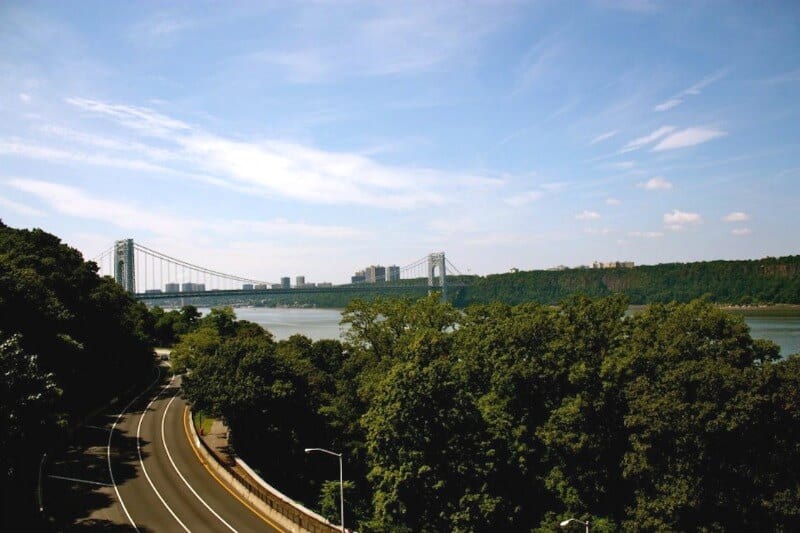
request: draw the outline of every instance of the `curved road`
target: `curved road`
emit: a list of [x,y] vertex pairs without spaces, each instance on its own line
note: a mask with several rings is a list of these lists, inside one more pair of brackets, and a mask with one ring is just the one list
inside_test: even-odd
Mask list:
[[63,458],[46,467],[45,506],[56,519],[56,528],[71,530],[94,529],[139,531],[143,532],[180,531],[274,532],[282,530],[243,502],[202,464],[189,438],[185,403],[179,396],[180,377],[168,379],[160,367],[159,376],[145,392],[118,413],[111,413],[80,429],[75,444]]

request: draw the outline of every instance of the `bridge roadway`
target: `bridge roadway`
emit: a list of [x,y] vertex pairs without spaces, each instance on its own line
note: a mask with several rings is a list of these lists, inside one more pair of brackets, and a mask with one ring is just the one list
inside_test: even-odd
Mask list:
[[[268,289],[248,289],[192,291],[180,292],[140,293],[135,293],[134,298],[141,300],[159,300],[186,297],[242,296],[265,295],[284,295],[291,294],[295,295],[331,293],[352,293],[376,291],[383,292],[395,292],[400,293],[408,291],[418,291],[422,289],[438,290],[438,287],[429,287],[425,285],[405,285],[359,284],[357,285],[347,285],[328,287],[324,287]],[[465,287],[466,283],[447,283],[448,289],[455,289]]]
[[160,367],[157,378],[140,396],[119,412],[109,412],[79,429],[75,444],[63,458],[48,465],[45,472],[45,507],[56,522],[56,529],[69,531],[91,529],[150,532],[260,531],[275,532],[282,530],[238,499],[231,490],[215,479],[200,461],[189,439],[188,428],[189,418],[185,414],[186,403],[179,395],[180,377],[168,378],[164,367]]

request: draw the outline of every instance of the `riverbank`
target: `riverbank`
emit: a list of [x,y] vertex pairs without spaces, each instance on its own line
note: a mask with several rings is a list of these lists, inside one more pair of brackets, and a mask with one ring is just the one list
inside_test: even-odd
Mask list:
[[[791,316],[800,315],[800,304],[775,304],[745,305],[717,304],[717,307],[725,311],[733,312],[739,314],[756,315],[760,314],[778,316]],[[644,310],[650,304],[630,305],[629,310],[634,313]]]

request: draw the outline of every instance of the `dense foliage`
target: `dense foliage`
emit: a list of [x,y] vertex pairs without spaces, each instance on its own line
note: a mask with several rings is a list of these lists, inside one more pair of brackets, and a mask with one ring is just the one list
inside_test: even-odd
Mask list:
[[552,531],[561,519],[573,516],[592,520],[594,530],[798,530],[800,518],[800,356],[780,359],[774,343],[752,340],[743,321],[700,299],[687,304],[653,304],[637,316],[626,316],[627,300],[617,296],[603,299],[570,298],[556,308],[534,304],[473,306],[462,312],[431,297],[418,300],[352,301],[342,319],[350,326],[345,343],[309,340],[299,335],[278,343],[256,325],[236,323],[230,310],[202,319],[197,338],[178,344],[179,361],[191,371],[184,382],[186,394],[199,408],[228,421],[237,450],[279,487],[338,521],[336,499],[337,464],[328,456],[303,456],[303,447],[323,447],[345,453],[346,522],[362,531]]
[[189,305],[185,305],[178,309],[174,309],[167,311],[158,306],[150,308],[150,312],[154,330],[153,334],[155,345],[162,347],[170,347],[176,344],[180,337],[196,329],[201,314],[195,306]]
[[60,242],[59,238],[40,230],[19,230],[7,227],[0,222],[0,364],[4,381],[0,384],[2,423],[2,470],[3,520],[12,521],[35,508],[34,489],[39,458],[66,434],[71,426],[149,373],[153,360],[151,344],[152,322],[145,306],[136,302],[111,279],[98,277],[95,263],[84,261],[80,253]]
[[624,294],[631,304],[666,303],[673,301],[684,302],[703,297],[718,303],[741,305],[779,303],[800,305],[800,255],[754,260],[718,261],[664,264],[611,269],[574,269],[555,271],[530,271],[475,277],[467,288],[455,295],[453,301],[459,308],[474,303],[504,302],[512,305],[531,301],[552,305],[572,295],[583,294],[593,297],[602,297],[614,294]]

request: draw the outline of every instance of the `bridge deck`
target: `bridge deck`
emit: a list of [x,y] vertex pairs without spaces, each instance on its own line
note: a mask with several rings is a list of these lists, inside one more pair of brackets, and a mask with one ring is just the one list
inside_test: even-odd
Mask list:
[[[181,292],[137,293],[133,296],[140,300],[157,300],[187,297],[247,296],[262,295],[266,296],[275,295],[291,295],[337,293],[370,292],[394,292],[415,291],[431,289],[435,290],[440,287],[430,287],[426,285],[408,285],[400,284],[396,285],[362,284],[327,287],[319,287],[279,289],[248,289],[193,291]],[[466,286],[466,283],[453,282],[447,284],[447,288],[458,288]]]

